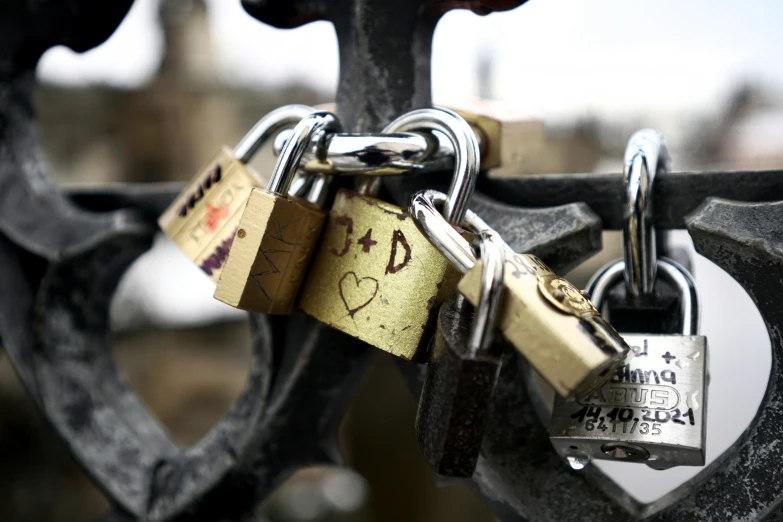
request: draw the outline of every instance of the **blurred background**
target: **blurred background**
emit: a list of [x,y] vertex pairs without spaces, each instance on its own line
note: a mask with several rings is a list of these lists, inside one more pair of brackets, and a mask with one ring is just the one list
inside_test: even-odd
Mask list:
[[[451,12],[438,24],[433,49],[433,96],[436,104],[465,107],[483,98],[545,125],[545,137],[524,168],[528,173],[619,172],[626,140],[639,128],[652,127],[666,135],[675,170],[783,168],[783,71],[775,54],[783,45],[783,34],[770,22],[783,16],[783,4],[773,1],[708,0],[637,2],[622,0],[532,0],[514,11],[481,17],[463,11]],[[125,21],[107,43],[81,56],[61,47],[46,52],[38,67],[39,130],[53,178],[62,185],[126,181],[144,182],[186,180],[224,144],[232,145],[266,112],[285,103],[315,104],[335,100],[339,53],[333,27],[325,22],[286,31],[265,26],[245,14],[237,0],[137,0]],[[168,240],[162,239],[127,272],[113,304],[116,356],[127,378],[181,445],[195,444],[226,410],[243,387],[249,355],[249,333],[245,315],[212,299],[213,285]],[[258,509],[263,521],[491,521],[491,513],[469,489],[459,483],[439,484],[418,452],[413,426],[416,406],[390,356],[380,354],[342,424],[341,437],[349,469],[317,468],[299,471]],[[0,513],[9,521],[80,521],[93,519],[107,510],[107,503],[73,463],[31,406],[5,358],[0,358],[0,457],[5,471],[0,478]],[[702,333],[709,337],[711,378],[708,423],[708,460],[713,460],[740,435],[756,412],[769,374],[769,341],[762,322],[746,293],[721,270],[692,252],[694,270],[703,300]],[[638,499],[651,502],[698,472],[698,468],[656,472],[641,465],[599,464]],[[618,233],[604,233],[605,250],[569,275],[580,285],[601,265],[620,254]],[[268,172],[273,158],[268,151],[254,163],[260,172]],[[692,251],[688,234],[673,232],[671,241]]]

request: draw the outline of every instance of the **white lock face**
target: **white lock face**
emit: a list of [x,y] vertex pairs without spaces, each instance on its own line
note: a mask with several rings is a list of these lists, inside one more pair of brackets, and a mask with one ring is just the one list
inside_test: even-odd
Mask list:
[[575,467],[582,467],[592,459],[598,459],[645,463],[654,468],[663,469],[679,465],[705,465],[705,431],[707,352],[706,338],[701,336],[622,334],[632,350],[609,384],[586,396],[566,400],[559,397],[555,399],[550,436],[555,449]]

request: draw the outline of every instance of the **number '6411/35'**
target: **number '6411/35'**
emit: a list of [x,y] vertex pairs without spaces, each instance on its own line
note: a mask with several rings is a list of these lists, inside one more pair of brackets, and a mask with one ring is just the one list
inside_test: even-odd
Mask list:
[[[640,424],[636,418],[633,423],[630,424],[622,421],[618,422],[614,421],[610,422],[612,434],[618,432],[618,429],[622,429],[622,433],[630,433],[632,434],[638,431],[639,434],[645,435],[649,433],[652,425],[652,435],[662,435],[661,423],[655,423],[641,422]],[[597,423],[591,419],[585,420],[585,429],[588,431],[592,431],[596,429],[606,431],[610,428],[604,421],[604,417],[600,417],[598,423]]]
[[[590,407],[586,406],[569,417],[576,419],[580,423],[585,422],[586,419],[592,418],[593,422],[604,421],[605,418],[610,420],[610,422],[620,422],[641,421],[661,423],[671,422],[684,425],[686,424],[695,425],[695,418],[691,408],[682,413],[679,408],[672,411],[668,411],[644,409],[640,410],[642,414],[641,419],[634,416],[634,409],[630,408],[612,408]],[[602,410],[608,410],[602,417]]]

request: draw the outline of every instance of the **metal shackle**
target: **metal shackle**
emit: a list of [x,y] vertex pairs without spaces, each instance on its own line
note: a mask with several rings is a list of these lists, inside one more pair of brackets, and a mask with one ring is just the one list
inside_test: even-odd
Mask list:
[[[287,131],[286,129],[295,125],[314,112],[314,108],[303,105],[292,104],[281,107],[270,112],[255,124],[233,149],[233,156],[242,163],[248,163],[266,142],[274,136],[279,136]],[[316,190],[313,176],[301,176],[290,188],[290,194],[296,197],[306,197],[309,201],[320,199],[321,193],[313,195]],[[292,129],[286,136],[291,137]]]
[[467,121],[457,114],[449,110],[441,108],[427,108],[412,111],[401,116],[392,122],[383,129],[382,133],[395,133],[428,130],[435,130],[444,134],[451,143],[454,149],[454,173],[443,208],[443,215],[448,222],[461,226],[465,219],[468,209],[469,200],[474,190],[480,168],[480,155],[478,139]]
[[295,125],[316,110],[310,106],[293,104],[280,107],[272,111],[259,120],[238,143],[233,150],[234,158],[243,163],[248,163],[263,145],[271,138],[284,129]]
[[[444,193],[433,190],[422,190],[412,195],[409,211],[420,231],[439,252],[461,273],[467,273],[475,264],[477,259],[473,249],[467,240],[448,222],[437,208],[447,203],[448,197]],[[497,234],[489,225],[474,212],[467,208],[462,226],[469,231],[477,234],[483,231],[491,231]],[[509,245],[498,235],[497,236],[505,252],[513,252]]]
[[625,266],[624,274],[629,299],[649,298],[653,295],[656,275],[657,255],[653,208],[653,190],[655,177],[658,172],[668,171],[670,164],[669,153],[662,135],[651,129],[643,129],[633,134],[628,143],[624,155],[623,185],[626,197],[623,213],[623,235]]
[[[446,199],[445,194],[432,190],[424,190],[416,193],[412,196],[409,211],[419,230],[440,253],[461,273],[465,273],[476,264],[476,257],[469,243],[460,234],[443,216],[436,207],[436,199],[440,199],[443,204]],[[465,222],[469,222],[473,211],[467,210],[465,217]]]
[[[453,168],[453,148],[448,140],[439,133],[419,132],[407,132],[391,134],[361,134],[339,133],[330,135],[320,149],[313,146],[305,153],[300,170],[310,173],[318,173],[345,176],[369,175],[373,177],[391,175],[398,175],[408,171],[427,172],[449,170]],[[278,134],[273,144],[273,150],[278,156],[292,132],[286,129]]]
[[[658,273],[662,279],[672,285],[679,297],[680,313],[682,321],[682,335],[698,335],[700,319],[700,299],[693,276],[682,265],[668,258],[657,258]],[[586,291],[594,305],[600,312],[603,306],[604,300],[612,288],[622,280],[625,272],[625,263],[622,259],[608,264],[600,270],[588,281]]]
[[482,230],[475,235],[478,243],[479,256],[483,263],[481,277],[481,283],[478,302],[475,308],[468,339],[468,351],[473,356],[487,351],[490,347],[493,339],[504,288],[503,284],[505,265],[505,250],[502,240],[495,230]]
[[[307,115],[297,123],[290,138],[286,143],[276,163],[268,184],[267,191],[283,195],[287,194],[296,174],[300,162],[305,152],[313,141],[321,140],[328,132],[340,132],[341,124],[339,120],[334,114],[323,111],[318,111]],[[324,187],[325,182],[313,188]],[[310,195],[314,192],[311,188]]]

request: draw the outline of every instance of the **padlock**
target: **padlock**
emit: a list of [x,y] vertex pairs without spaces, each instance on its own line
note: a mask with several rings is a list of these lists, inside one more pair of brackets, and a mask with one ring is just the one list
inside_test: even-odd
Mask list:
[[419,446],[432,468],[440,475],[456,477],[471,477],[475,469],[490,411],[492,395],[501,364],[501,351],[493,341],[493,335],[503,291],[504,249],[501,241],[494,232],[484,231],[475,237],[480,243],[480,257],[483,261],[482,283],[480,299],[471,320],[470,307],[463,298],[456,296],[442,305],[438,315],[437,327],[428,360],[426,378],[420,398],[416,421],[416,430]]
[[605,302],[611,311],[612,323],[622,331],[653,333],[666,333],[681,329],[677,304],[679,297],[674,290],[656,285],[657,250],[659,244],[664,245],[653,225],[654,217],[653,194],[656,176],[669,170],[671,160],[663,135],[651,129],[644,129],[634,133],[629,140],[624,155],[623,187],[625,192],[625,199],[623,207],[623,248],[625,263],[625,292],[613,292]]
[[[535,256],[514,253],[508,248],[504,281],[506,296],[500,315],[498,326],[505,337],[561,396],[586,393],[601,386],[611,378],[615,370],[622,362],[629,348],[616,332],[600,315],[587,298],[565,279],[558,276]],[[424,235],[444,254],[456,268],[465,274],[459,284],[459,290],[474,306],[478,301],[481,284],[481,263],[477,263],[469,248],[439,216],[435,206],[443,200],[443,195],[434,191],[421,191],[412,198],[411,211]],[[474,213],[468,212],[465,227],[472,231],[488,227]]]
[[[322,239],[300,297],[300,309],[318,320],[381,349],[409,360],[421,360],[433,331],[436,313],[440,304],[454,294],[458,275],[444,258],[420,233],[407,211],[378,199],[347,190],[339,190],[331,209]],[[458,227],[462,221],[479,171],[479,154],[475,136],[466,122],[454,113],[443,109],[422,109],[404,115],[388,125],[384,132],[399,132],[436,129],[448,136],[455,148],[455,174],[444,211],[447,219]]]
[[175,242],[182,251],[214,281],[218,281],[233,241],[242,210],[253,187],[264,188],[264,182],[261,177],[246,165],[260,147],[283,128],[293,125],[314,111],[311,107],[300,105],[288,105],[269,113],[256,124],[232,151],[223,146],[216,155],[191,181],[160,217],[158,223],[165,234]]
[[695,283],[688,271],[674,262],[656,256],[656,233],[653,220],[653,191],[655,174],[669,163],[668,154],[662,135],[646,128],[632,135],[625,152],[623,182],[626,193],[624,204],[624,261],[615,262],[597,274],[588,284],[588,289],[598,309],[602,309],[607,291],[624,278],[629,304],[648,305],[655,300],[656,275],[660,274],[677,292],[680,307],[682,330],[681,335],[661,335],[630,333],[622,335],[634,348],[608,384],[593,393],[567,401],[555,399],[550,435],[554,447],[574,468],[579,469],[592,459],[606,459],[629,462],[643,462],[654,469],[665,469],[679,465],[704,465],[706,429],[705,425],[707,354],[707,338],[698,335],[699,303]]
[[[632,348],[623,364],[615,373],[610,383],[585,396],[569,399],[555,398],[550,435],[553,446],[577,470],[593,459],[642,462],[657,470],[681,465],[702,466],[705,462],[707,375],[707,339],[698,334],[699,310],[698,294],[692,277],[683,267],[672,261],[661,257],[657,262],[657,273],[679,291],[683,330],[680,335],[621,334]],[[600,309],[609,290],[623,278],[625,262],[618,261],[603,270],[587,285],[594,303]]]
[[287,195],[306,147],[318,137],[323,138],[327,132],[336,132],[340,130],[339,120],[329,112],[316,112],[299,121],[278,160],[266,191],[253,187],[240,219],[232,245],[214,294],[215,298],[236,308],[267,314],[287,314],[291,313],[313,251],[317,243],[326,215],[318,206],[306,200]]
[[524,164],[532,155],[543,147],[546,139],[546,129],[543,122],[503,104],[482,100],[463,107],[455,108],[454,111],[464,118],[471,126],[479,138],[481,153],[481,169],[490,171],[492,177],[502,177],[502,173],[507,171],[518,172],[520,164]]

